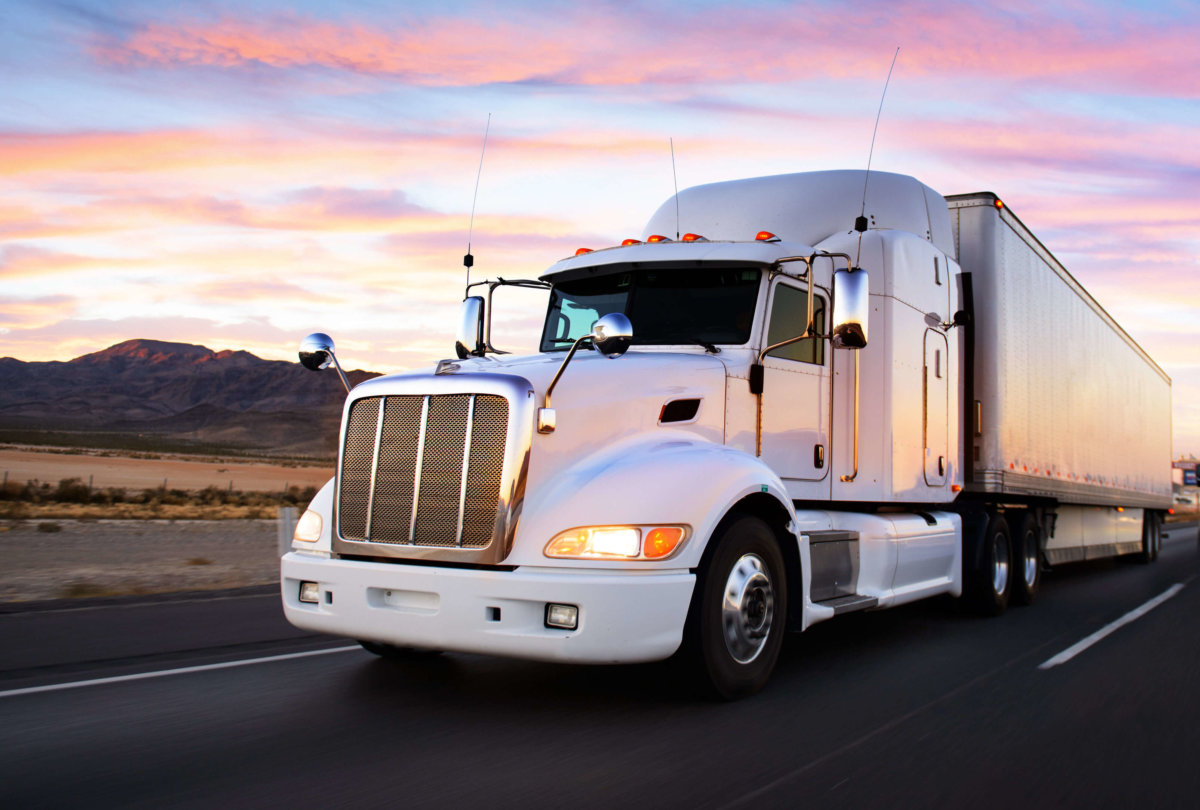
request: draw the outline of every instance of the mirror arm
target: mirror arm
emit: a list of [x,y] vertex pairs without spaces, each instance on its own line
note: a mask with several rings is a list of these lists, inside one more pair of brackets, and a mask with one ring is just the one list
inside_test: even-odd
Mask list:
[[485,356],[489,352],[496,354],[511,354],[511,352],[494,347],[491,341],[491,335],[493,304],[493,295],[496,288],[502,286],[507,286],[531,289],[549,290],[552,286],[549,282],[527,279],[507,280],[499,276],[496,281],[486,280],[471,283],[466,286],[464,298],[468,297],[472,288],[479,286],[488,286],[488,292],[484,317],[483,344],[477,356]]
[[859,463],[859,431],[860,397],[859,377],[860,361],[860,351],[854,351],[854,397],[853,430],[853,470],[851,474],[840,476],[841,482],[849,483],[854,481],[858,475]]
[[347,376],[344,372],[334,352],[330,351],[329,355],[333,362],[345,389],[349,393],[351,389]]
[[550,408],[551,404],[551,395],[567,366],[570,362],[577,350],[584,342],[594,339],[592,334],[582,336],[575,341],[561,365],[559,367],[547,388],[544,399],[543,407]]

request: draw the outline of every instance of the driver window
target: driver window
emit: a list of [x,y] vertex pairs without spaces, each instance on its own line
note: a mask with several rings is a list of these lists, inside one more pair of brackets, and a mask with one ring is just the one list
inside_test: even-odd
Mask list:
[[[806,325],[808,300],[807,291],[781,283],[775,287],[768,331],[767,346],[798,336],[803,333]],[[767,356],[819,365],[824,364],[824,340],[818,337],[805,339],[773,351]],[[813,312],[814,330],[819,334],[825,334],[825,299],[815,292],[813,299]]]

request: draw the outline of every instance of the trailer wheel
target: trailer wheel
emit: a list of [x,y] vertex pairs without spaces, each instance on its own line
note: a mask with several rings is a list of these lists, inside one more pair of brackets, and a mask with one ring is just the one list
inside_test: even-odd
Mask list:
[[440,655],[441,651],[437,650],[398,646],[384,643],[359,640],[358,642],[365,650],[386,660],[393,661],[408,661],[428,659]]
[[1011,599],[1013,603],[1023,605],[1032,604],[1036,597],[1040,586],[1041,575],[1040,554],[1040,533],[1038,525],[1033,515],[1027,512],[1018,524],[1018,528],[1013,538],[1013,559],[1016,570],[1012,578]]
[[732,520],[714,540],[715,551],[699,575],[685,639],[694,673],[701,677],[701,687],[721,699],[730,700],[756,693],[765,685],[777,661],[787,623],[788,599],[784,560],[773,531],[764,521],[752,516],[741,516]]
[[1161,545],[1161,518],[1158,513],[1145,509],[1143,518],[1142,539],[1142,546],[1137,558],[1138,562],[1145,563],[1152,563],[1157,559]]
[[1004,516],[994,512],[989,514],[980,556],[976,570],[972,571],[967,579],[967,594],[972,605],[979,613],[989,616],[998,616],[1006,610],[1012,588],[1012,546],[1010,530]]

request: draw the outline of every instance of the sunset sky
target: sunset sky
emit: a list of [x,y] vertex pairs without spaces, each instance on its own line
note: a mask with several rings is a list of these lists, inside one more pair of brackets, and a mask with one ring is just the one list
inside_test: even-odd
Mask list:
[[[943,193],[997,192],[1174,380],[1175,450],[1200,454],[1200,10],[1195,0],[1172,2],[783,2],[442,2],[32,2],[4,0],[0,19],[0,356],[61,361],[134,337],[181,341],[290,360],[302,335],[319,329],[335,336],[344,365],[388,372],[450,355],[474,188],[487,114],[493,115],[474,225],[475,276],[532,277],[579,246],[603,247],[635,235],[673,188],[668,139],[674,137],[679,186],[767,174],[864,166],[884,79],[895,48],[901,48],[880,124],[873,167],[914,175]],[[502,327],[525,330],[542,315],[527,307]]]

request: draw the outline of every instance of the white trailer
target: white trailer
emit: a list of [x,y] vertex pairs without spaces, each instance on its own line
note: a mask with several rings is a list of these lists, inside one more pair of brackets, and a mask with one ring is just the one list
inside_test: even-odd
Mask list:
[[1170,483],[1163,473],[1163,461],[1171,452],[1170,379],[994,194],[970,194],[947,198],[961,264],[970,275],[974,308],[974,373],[967,376],[962,401],[968,404],[967,422],[974,427],[964,465],[967,491],[987,500],[1026,503],[1046,522],[1044,554],[1051,564],[1141,550],[1142,509],[1169,509]]
[[[942,593],[965,597],[987,614],[1035,598],[1043,565],[1106,554],[1156,555],[1161,511],[1170,507],[1169,380],[992,194],[944,198],[910,176],[843,170],[759,178],[689,188],[662,205],[640,239],[562,259],[541,276],[550,298],[539,355],[516,357],[493,350],[484,298],[467,296],[454,357],[430,370],[371,379],[348,392],[337,471],[303,515],[281,570],[285,614],[298,627],[360,639],[370,651],[391,657],[447,649],[591,663],[649,661],[677,654],[692,659],[702,682],[727,699],[761,689],[774,666],[784,634],[851,611],[883,608]],[[302,345],[301,361],[315,369],[336,361],[328,336],[314,334]]]

